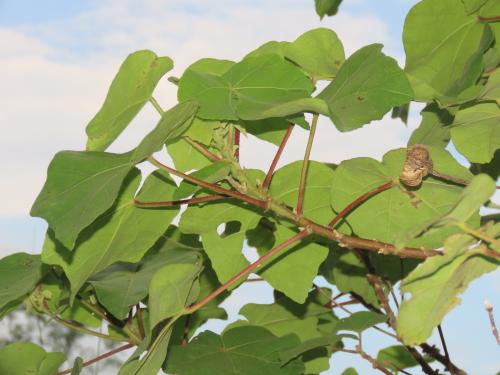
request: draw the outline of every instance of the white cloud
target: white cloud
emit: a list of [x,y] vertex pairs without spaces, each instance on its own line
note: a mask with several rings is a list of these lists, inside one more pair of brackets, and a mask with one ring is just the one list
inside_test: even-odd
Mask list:
[[[319,26],[333,28],[339,35],[349,53],[368,43],[382,42],[388,45],[388,51],[396,52],[396,41],[391,38],[384,22],[372,15],[354,15],[343,13],[320,22],[309,3],[282,0],[251,3],[228,1],[211,1],[149,0],[141,2],[111,0],[100,3],[98,7],[67,19],[45,24],[0,29],[0,70],[2,77],[0,124],[1,129],[0,148],[2,182],[0,186],[0,193],[5,198],[0,213],[4,217],[26,215],[44,180],[47,166],[54,153],[62,149],[83,149],[85,141],[84,128],[104,99],[108,86],[120,63],[128,53],[138,49],[149,48],[174,59],[176,66],[172,74],[179,76],[187,65],[202,57],[239,59],[249,51],[269,40],[293,40],[304,31]],[[382,150],[403,145],[407,131],[396,121],[387,120],[356,133],[341,134],[325,119],[321,124],[312,158],[337,162],[345,158],[361,155],[374,155],[380,158]],[[154,125],[157,117],[148,107],[113,147],[113,151],[126,150],[134,145],[135,137]],[[244,140],[242,153],[247,165],[264,168],[275,151],[274,146]],[[175,87],[163,79],[157,90],[157,97],[167,107],[175,102]],[[289,153],[296,159],[302,156],[306,133],[297,129],[290,142]]]

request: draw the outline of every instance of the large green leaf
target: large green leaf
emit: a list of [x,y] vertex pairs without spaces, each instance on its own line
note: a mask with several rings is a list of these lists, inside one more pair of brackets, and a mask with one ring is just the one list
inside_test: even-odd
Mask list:
[[221,76],[206,73],[191,69],[186,70],[179,83],[178,97],[180,101],[191,99],[197,100],[200,104],[199,116],[205,119],[220,120],[236,120],[240,119],[249,120],[257,119],[261,113],[277,105],[297,99],[309,97],[314,87],[300,70],[278,56],[273,54],[254,57],[249,57],[233,66]]
[[[356,158],[342,162],[335,171],[331,192],[331,200],[333,208],[339,212],[360,196],[391,180],[395,180],[397,185],[370,198],[354,209],[340,223],[339,230],[348,233],[352,232],[363,238],[374,239],[389,243],[394,243],[396,239],[411,228],[419,226],[439,217],[447,212],[454,206],[464,187],[428,176],[418,189],[408,190],[397,181],[404,164],[406,154],[404,149],[398,149],[387,153],[383,159],[383,163],[367,158]],[[468,170],[461,166],[447,151],[437,148],[429,147],[430,154],[436,171],[467,180],[472,176]],[[412,241],[409,245],[436,247],[442,246],[442,241],[450,234],[459,230],[454,228],[444,228],[435,232]],[[477,215],[473,219],[477,224]]]
[[[126,181],[123,190],[114,207],[84,231],[76,246],[75,250],[71,253],[54,239],[52,235],[47,236],[42,253],[42,259],[45,263],[58,265],[62,267],[71,283],[72,296],[74,296],[89,277],[116,262],[138,262],[146,252],[164,232],[178,212],[178,207],[155,209],[139,208],[134,205],[133,199],[141,179],[139,173],[135,170]],[[137,197],[140,200],[162,201],[172,199],[176,186],[168,175],[162,171],[156,171],[147,178]]]
[[345,318],[340,319],[336,327],[337,331],[347,330],[348,331],[353,331],[359,333],[378,324],[383,323],[387,321],[387,316],[382,315],[371,311],[358,311],[349,316]]
[[284,337],[278,338],[262,327],[243,326],[230,329],[220,336],[210,331],[203,332],[186,346],[172,346],[167,367],[167,372],[182,375],[232,375],[236,374],[255,375],[269,374],[278,375],[302,375],[303,365],[298,362],[293,362],[284,366],[279,357],[280,353],[301,343],[296,336],[291,335]]
[[345,61],[337,75],[336,79],[325,88],[317,97],[327,101],[331,118],[338,130],[345,132],[356,129],[374,120],[380,119],[392,108],[409,102],[413,97],[413,91],[404,72],[399,67],[394,59],[385,55],[381,52],[382,44],[372,44],[359,49]]
[[90,283],[94,286],[99,302],[110,312],[119,319],[124,319],[126,318],[131,306],[138,303],[148,295],[151,280],[157,271],[168,264],[193,263],[197,261],[199,256],[196,250],[181,244],[168,238],[166,238],[160,249],[155,253],[145,256],[139,264],[123,263],[117,263],[111,266],[95,275],[90,279]]
[[198,276],[202,268],[202,261],[198,258],[192,262],[184,263],[171,263],[164,266],[158,270],[152,278],[149,290],[149,298],[150,320],[152,327],[156,326],[161,321],[181,313],[185,306],[196,299],[198,297],[199,285],[195,284]]
[[427,260],[412,272],[408,276],[403,282],[402,290],[406,293],[411,293],[411,298],[404,300],[399,311],[397,323],[397,333],[407,345],[415,345],[424,342],[432,333],[433,328],[440,324],[445,315],[455,306],[460,303],[459,294],[463,292],[471,281],[488,272],[495,270],[500,263],[498,259],[482,256],[480,252],[482,246],[475,250],[470,250],[471,245],[475,242],[469,235],[458,234],[448,238],[445,243],[444,255],[433,257]]
[[479,97],[484,99],[496,101],[497,104],[500,105],[500,70],[496,69],[491,75],[481,91]]
[[132,53],[128,56],[121,66],[111,85],[105,101],[100,110],[88,125],[86,130],[88,137],[87,150],[98,151],[103,151],[113,142],[132,120],[147,102],[150,98],[155,87],[164,74],[173,68],[173,61],[167,57],[159,57],[154,53],[148,50],[143,50]]
[[345,58],[344,49],[342,44],[334,31],[324,28],[318,28],[309,31],[301,35],[292,43],[286,46],[285,51],[285,57],[292,61],[306,71],[314,80],[325,79],[333,79],[336,75]]
[[459,152],[466,156],[469,161],[479,163],[485,163],[491,160],[496,150],[500,148],[500,107],[495,103],[483,103],[467,107],[458,111],[451,129],[451,137],[454,144]]
[[0,309],[28,294],[42,278],[42,264],[40,259],[40,255],[33,255],[25,253],[17,253],[5,257],[0,260]]
[[54,232],[57,239],[67,248],[72,250],[79,233],[110,207],[116,199],[125,178],[133,166],[160,149],[165,142],[180,135],[190,124],[197,109],[197,104],[192,102],[180,104],[165,112],[158,124],[139,144],[137,148],[127,153],[121,154],[115,154],[100,152],[87,152],[65,151],[56,154],[49,167],[47,180],[31,211],[31,215],[44,218]]
[[5,346],[0,349],[0,374],[11,375],[52,375],[57,372],[58,368],[65,362],[66,357],[63,353],[57,352],[48,353],[37,345],[27,342],[19,342]]
[[423,0],[416,4],[410,11],[406,17],[403,34],[403,40],[406,53],[406,71],[412,84],[417,99],[426,101],[445,94],[448,89],[461,77],[471,56],[480,48],[480,41],[483,33],[484,25],[480,23],[474,15],[467,15],[461,0]]

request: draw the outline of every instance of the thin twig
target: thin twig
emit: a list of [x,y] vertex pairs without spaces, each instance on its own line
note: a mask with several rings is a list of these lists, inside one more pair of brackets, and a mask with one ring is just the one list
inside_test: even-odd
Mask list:
[[[425,343],[418,345],[422,348],[423,352],[427,354],[445,366],[449,365],[448,364],[448,363],[445,356],[443,356],[437,348],[426,343]],[[453,370],[456,375],[467,375],[467,373],[463,370],[459,368],[455,365],[455,364],[451,363],[449,364],[453,369]]]
[[155,98],[151,96],[149,100],[150,102],[160,115],[163,115],[164,113],[164,111],[158,102]]
[[145,337],[145,333],[144,322],[142,315],[140,304],[137,304],[136,307],[136,315],[139,331],[142,339],[146,338]]
[[232,277],[218,288],[196,303],[185,309],[185,313],[190,314],[201,308],[213,299],[226,290],[233,284],[243,277],[247,275],[257,268],[263,263],[289,246],[311,234],[309,230],[303,230],[276,247],[269,251],[257,260]]
[[[124,345],[105,353],[98,356],[88,361],[84,362],[83,361],[82,367],[86,367],[92,364],[109,357],[113,355],[126,350],[135,346],[134,344],[130,343]],[[70,368],[63,371],[56,373],[56,375],[63,375],[70,374],[74,368]]]
[[307,176],[309,161],[316,129],[319,116],[318,114],[313,114],[308,140],[303,161],[299,184],[297,205],[296,210],[297,215],[301,216],[303,212],[303,205],[304,201],[305,187]]
[[237,161],[239,161],[240,155],[240,130],[235,128],[234,139],[235,153],[234,155]]
[[498,344],[499,346],[500,344],[500,336],[494,318],[493,311],[493,307],[491,303],[488,302],[490,301],[485,300],[484,302],[485,308],[488,314],[491,326],[492,333],[496,340]]
[[189,338],[189,334],[190,320],[191,316],[190,314],[186,316],[185,324],[184,325],[183,336],[181,344],[182,346],[186,346],[188,344]]
[[221,187],[217,185],[207,182],[186,174],[168,166],[160,162],[152,157],[147,158],[151,163],[157,167],[165,170],[175,175],[198,185],[219,193],[239,199],[262,208],[266,208],[266,202],[249,196],[236,191],[232,191]]
[[170,207],[177,206],[185,204],[189,205],[207,202],[217,200],[224,199],[228,197],[225,195],[207,195],[209,196],[191,198],[172,201],[151,201],[145,202],[134,199],[134,204],[138,207]]
[[445,354],[445,356],[447,363],[447,368],[450,372],[453,375],[455,375],[453,370],[450,365],[451,362],[444,335],[441,325],[440,324],[437,326],[440,338],[441,343]]
[[487,17],[477,16],[477,19],[481,22],[489,23],[490,22],[495,22],[500,21],[500,16]]
[[381,185],[362,195],[349,204],[341,211],[334,217],[328,225],[329,227],[333,228],[337,222],[343,218],[353,209],[371,197],[393,186],[395,181],[391,180]]
[[274,172],[278,162],[281,156],[283,151],[290,136],[294,127],[294,124],[290,123],[288,127],[286,132],[280,144],[271,164],[269,168],[264,181],[262,185],[262,189],[265,191],[268,187],[271,181]]

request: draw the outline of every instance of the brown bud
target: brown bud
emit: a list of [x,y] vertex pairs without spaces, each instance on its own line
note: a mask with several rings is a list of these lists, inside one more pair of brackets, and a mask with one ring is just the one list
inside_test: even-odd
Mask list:
[[422,179],[429,174],[432,173],[433,168],[433,164],[428,151],[427,146],[420,144],[409,146],[407,150],[406,160],[402,171],[399,177],[402,183],[410,187],[414,187],[418,186],[422,183]]
[[423,173],[422,169],[415,169],[411,166],[409,164],[405,164],[402,172],[400,173],[399,178],[401,182],[405,185],[410,187],[414,187],[419,186],[422,182],[423,177]]

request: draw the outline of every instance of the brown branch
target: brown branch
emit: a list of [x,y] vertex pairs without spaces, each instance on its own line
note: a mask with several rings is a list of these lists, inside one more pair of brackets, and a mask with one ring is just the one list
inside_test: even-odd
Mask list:
[[[120,352],[124,351],[135,346],[134,344],[130,343],[124,345],[105,353],[98,356],[90,360],[83,363],[81,367],[86,367],[92,364],[102,360]],[[56,375],[63,375],[70,374],[74,368],[70,368],[63,371],[56,373]]]
[[224,283],[218,288],[196,303],[185,309],[185,314],[190,314],[201,308],[224,291],[241,278],[247,275],[260,266],[264,262],[280,252],[292,244],[310,235],[312,233],[308,230],[303,230],[268,252]]
[[488,302],[490,301],[485,300],[484,302],[485,308],[488,314],[490,322],[492,332],[498,344],[499,346],[500,344],[500,336],[494,319],[493,310],[493,306]]
[[264,181],[262,185],[262,189],[265,191],[268,187],[270,183],[277,164],[280,158],[288,140],[291,134],[294,127],[293,123],[289,124],[288,128],[280,144],[271,164],[269,168]]
[[151,163],[159,168],[163,169],[174,175],[175,175],[200,186],[206,188],[215,192],[239,199],[246,202],[262,208],[266,208],[267,204],[266,202],[249,196],[236,191],[232,191],[221,187],[217,185],[207,182],[186,174],[168,166],[160,162],[152,157],[148,158]]
[[384,190],[388,189],[394,185],[394,181],[392,180],[381,185],[362,195],[349,204],[341,211],[336,215],[328,225],[328,226],[333,228],[338,221],[346,216],[351,210],[355,208],[368,199],[373,196]]
[[172,201],[153,201],[145,202],[134,199],[134,204],[138,207],[169,207],[181,205],[186,204],[188,205],[202,203],[217,200],[224,199],[228,197],[225,195],[208,195],[208,196],[192,198],[178,200]]
[[467,373],[463,370],[459,368],[454,364],[450,362],[448,365],[448,363],[445,356],[443,356],[437,348],[426,343],[420,344],[421,349],[422,348],[423,352],[435,359],[442,364],[446,366],[451,366],[449,367],[453,369],[455,375],[467,375]]
[[181,344],[182,346],[186,346],[188,344],[189,338],[189,331],[191,315],[187,315],[186,318],[185,324],[184,325],[183,336]]
[[449,354],[444,336],[444,334],[441,326],[440,324],[437,326],[440,339],[445,355],[445,358],[447,363],[446,366],[452,375],[456,375],[455,374],[453,370],[450,365],[451,362]]

